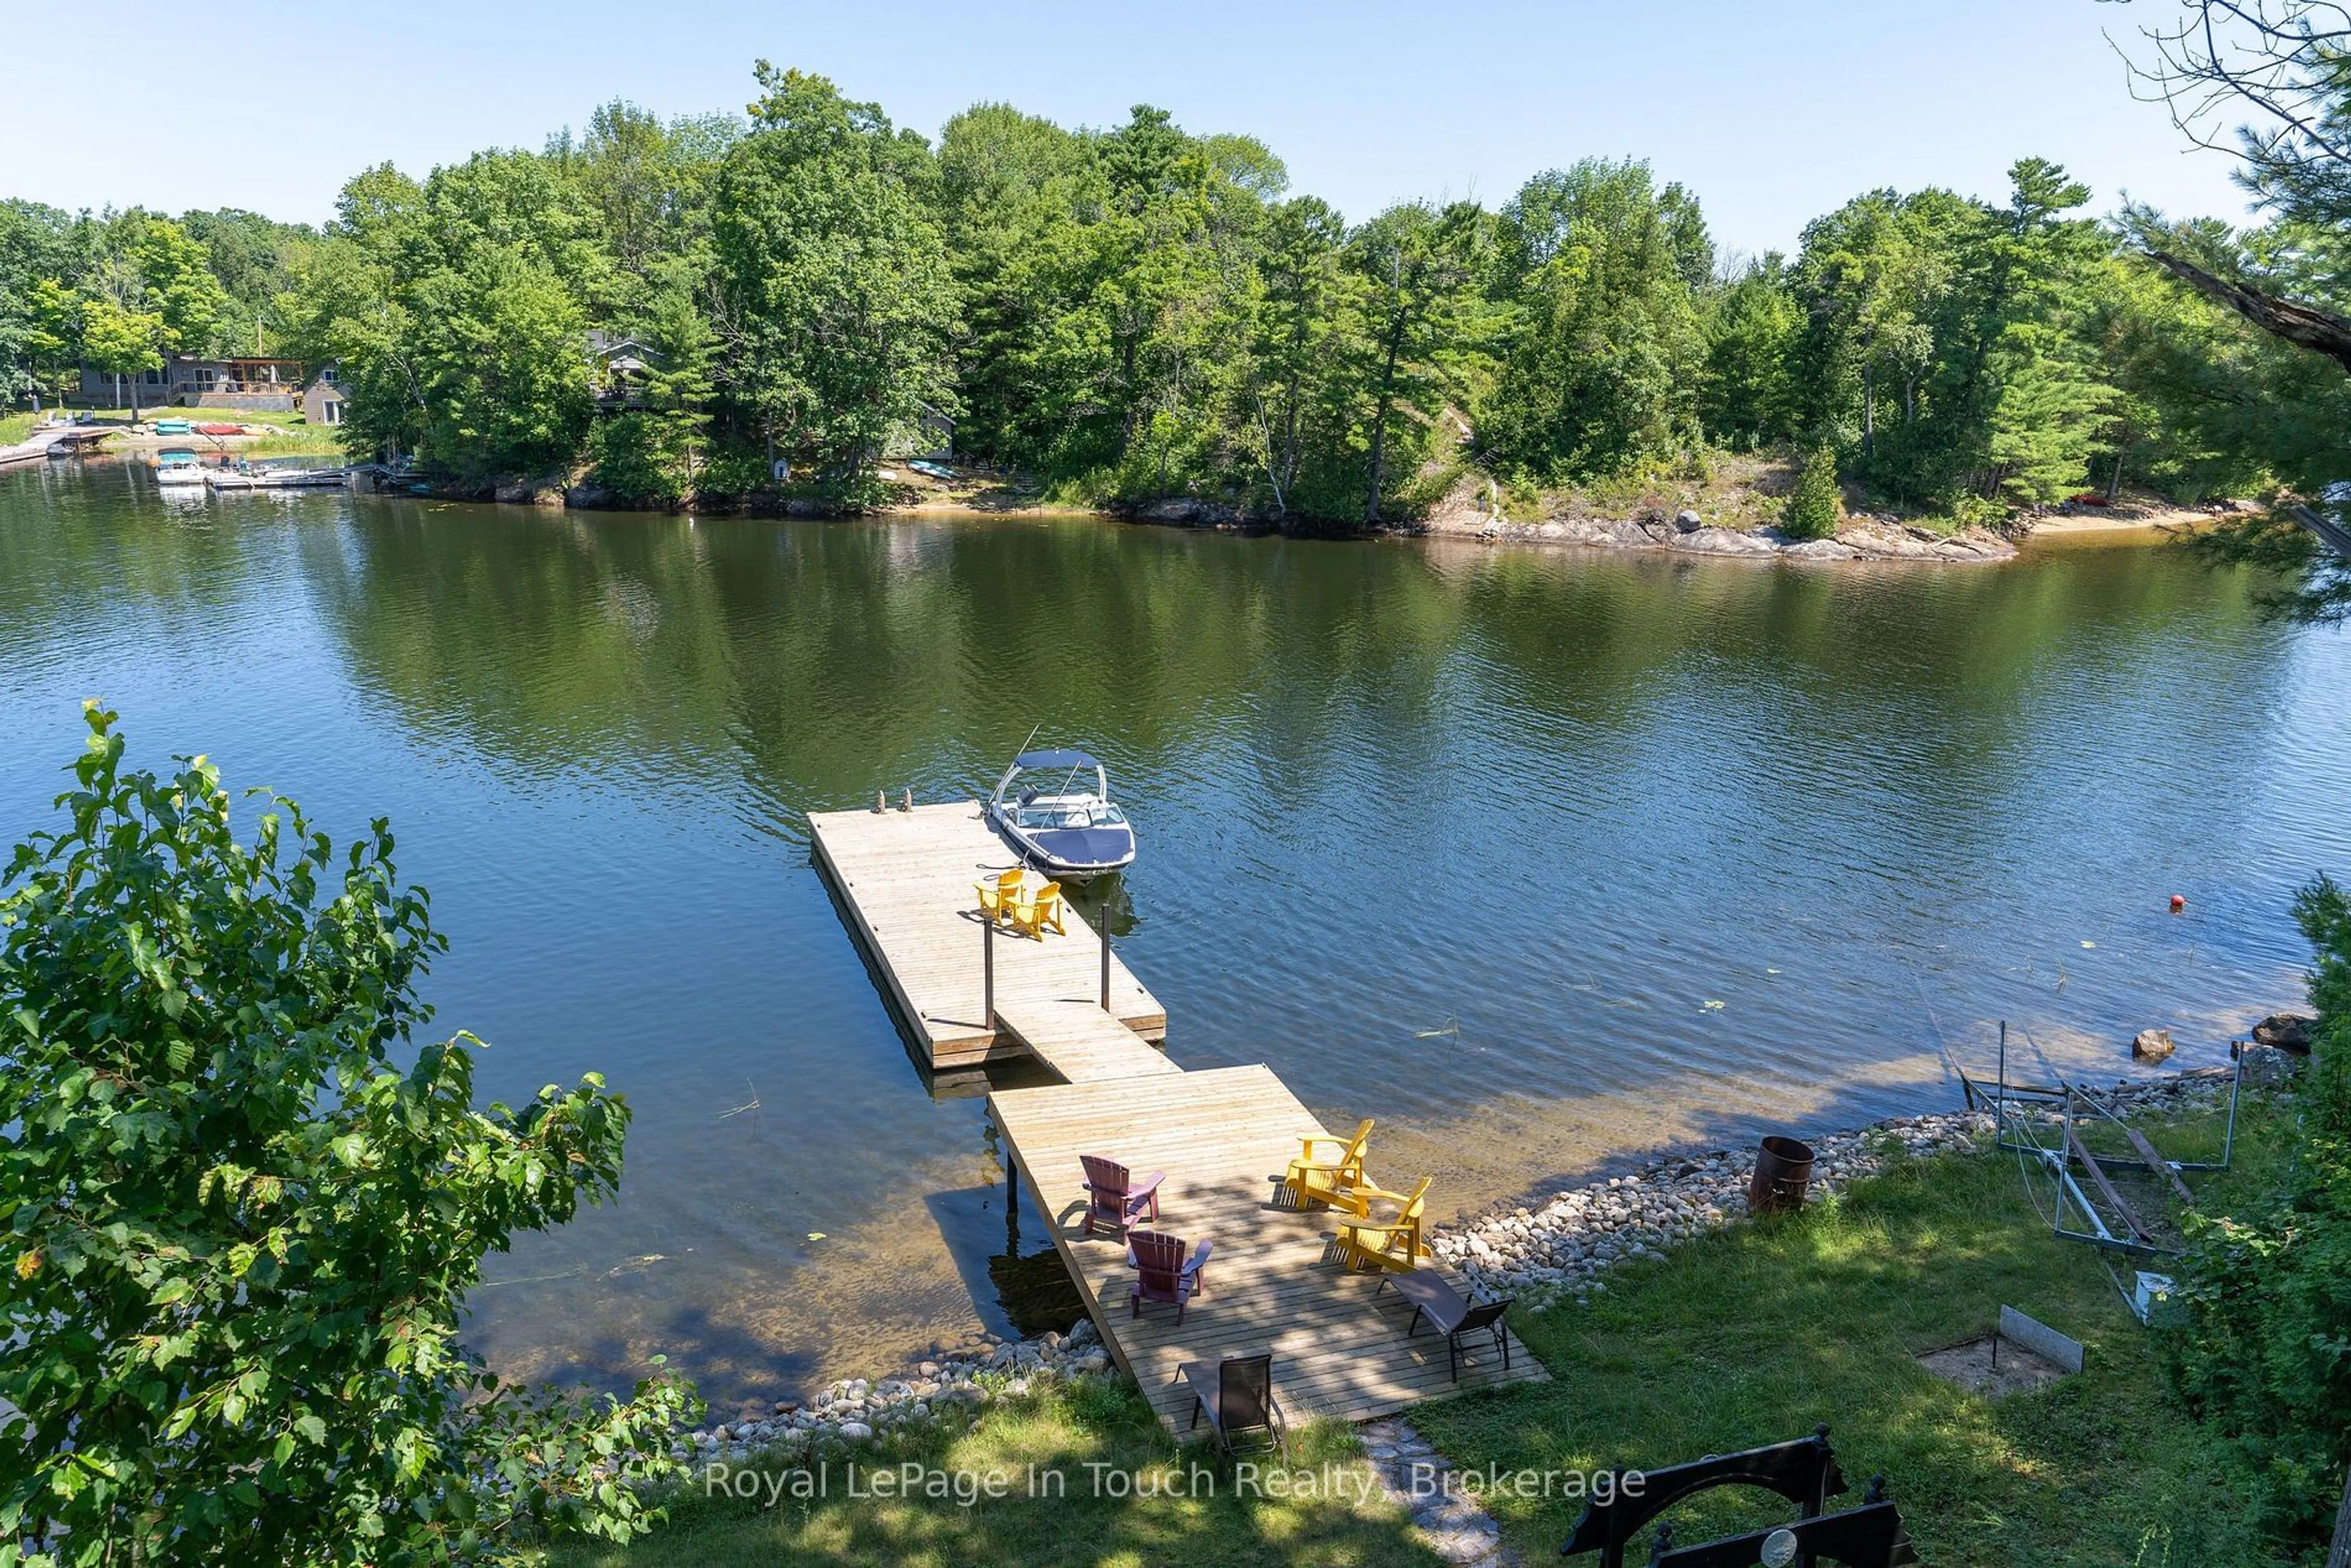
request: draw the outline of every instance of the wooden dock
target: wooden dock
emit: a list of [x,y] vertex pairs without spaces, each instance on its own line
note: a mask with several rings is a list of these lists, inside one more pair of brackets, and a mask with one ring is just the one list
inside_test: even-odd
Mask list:
[[1093,998],[1041,998],[1030,997],[998,1003],[998,1024],[1031,1053],[1069,1082],[1087,1082],[1158,1074],[1177,1075],[1183,1071],[1133,1030],[1102,1009]]
[[[1070,933],[1036,941],[998,934],[994,940],[996,1028],[987,1027],[976,884],[1015,862],[973,803],[810,814],[814,853],[894,1001],[937,1068],[1029,1056],[1052,1068],[1065,1084],[992,1092],[988,1103],[1017,1179],[1025,1179],[1053,1228],[1055,1245],[1116,1363],[1136,1380],[1165,1423],[1179,1435],[1188,1428],[1193,1403],[1176,1377],[1183,1363],[1271,1352],[1278,1394],[1291,1419],[1366,1420],[1464,1389],[1549,1375],[1513,1336],[1508,1371],[1491,1347],[1473,1347],[1457,1385],[1449,1375],[1446,1341],[1426,1328],[1407,1338],[1411,1309],[1374,1276],[1351,1272],[1331,1252],[1338,1221],[1329,1211],[1299,1212],[1280,1203],[1279,1179],[1305,1138],[1328,1133],[1266,1065],[1186,1072],[1145,1040],[1165,1038],[1165,1011],[1113,955],[1109,1009],[1101,1006],[1101,936],[1071,914]],[[1182,1325],[1164,1303],[1130,1313],[1124,1243],[1107,1235],[1084,1239],[1081,1155],[1108,1155],[1142,1176],[1162,1170],[1160,1230],[1214,1244],[1204,1291],[1190,1301]],[[1373,1170],[1392,1188],[1416,1173]]]
[[[1117,1363],[1134,1378],[1165,1423],[1181,1436],[1192,1416],[1191,1396],[1176,1378],[1182,1363],[1271,1352],[1278,1395],[1292,1422],[1320,1417],[1363,1421],[1466,1389],[1549,1375],[1513,1336],[1508,1373],[1492,1349],[1475,1349],[1458,1385],[1449,1377],[1445,1340],[1426,1328],[1407,1339],[1411,1308],[1373,1276],[1354,1273],[1327,1254],[1338,1220],[1328,1211],[1300,1212],[1277,1204],[1278,1179],[1305,1137],[1326,1132],[1267,1066],[1252,1065],[1135,1080],[1114,1080],[995,1092],[989,1105],[1012,1158],[1052,1224],[1055,1243]],[[1141,1176],[1162,1170],[1160,1230],[1214,1243],[1204,1292],[1190,1302],[1181,1326],[1172,1307],[1154,1303],[1131,1315],[1123,1242],[1106,1235],[1082,1239],[1081,1154],[1111,1155]]]
[[1174,1069],[1141,1041],[1165,1039],[1165,1011],[1116,956],[1111,958],[1110,1008],[1101,1008],[1101,936],[1073,908],[1066,911],[1067,932],[1031,939],[999,931],[993,939],[996,1028],[987,1019],[983,923],[977,914],[975,885],[1019,863],[1011,849],[985,821],[976,800],[901,810],[810,812],[813,854],[841,896],[845,914],[934,1071],[1040,1056],[1069,1077],[1119,1072],[1109,1061],[1123,1042],[1110,1027],[1114,1019],[1132,1038],[1134,1071]]
[[38,430],[25,442],[0,447],[0,466],[44,459],[49,456],[53,448],[60,447],[78,452],[87,448],[93,448],[109,435],[120,433],[118,428],[49,426]]

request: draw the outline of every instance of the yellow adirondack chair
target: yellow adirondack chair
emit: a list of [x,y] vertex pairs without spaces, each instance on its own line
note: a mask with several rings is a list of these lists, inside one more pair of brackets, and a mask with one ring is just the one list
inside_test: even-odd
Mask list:
[[1049,881],[1031,892],[1025,889],[1011,909],[1010,919],[1015,931],[1041,939],[1044,928],[1049,925],[1058,934],[1066,935],[1062,918],[1063,906],[1061,890],[1058,883]]
[[1292,1207],[1303,1208],[1312,1202],[1344,1207],[1360,1215],[1363,1211],[1350,1201],[1352,1189],[1363,1185],[1365,1150],[1374,1123],[1367,1118],[1361,1122],[1352,1137],[1343,1140],[1322,1136],[1301,1138],[1301,1155],[1290,1163],[1283,1183]]
[[[1359,1187],[1355,1195],[1364,1207],[1357,1218],[1342,1223],[1336,1243],[1352,1268],[1410,1271],[1433,1254],[1424,1242],[1426,1198],[1434,1176],[1423,1176],[1409,1196],[1371,1187]],[[1367,1217],[1372,1200],[1375,1199],[1398,1205],[1395,1218],[1377,1221]]]
[[1014,867],[992,881],[976,883],[978,905],[984,918],[998,922],[1010,918],[1027,879],[1025,868]]

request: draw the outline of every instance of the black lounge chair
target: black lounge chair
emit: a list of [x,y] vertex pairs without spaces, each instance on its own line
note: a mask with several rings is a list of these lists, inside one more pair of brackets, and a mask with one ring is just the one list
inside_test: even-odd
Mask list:
[[1219,1363],[1190,1362],[1179,1367],[1178,1376],[1195,1397],[1195,1411],[1188,1429],[1196,1429],[1203,1415],[1207,1418],[1217,1450],[1226,1460],[1232,1458],[1235,1438],[1263,1433],[1287,1464],[1289,1456],[1285,1418],[1272,1390],[1270,1354],[1227,1359]]
[[1458,1363],[1464,1349],[1462,1340],[1466,1335],[1486,1332],[1501,1353],[1503,1372],[1510,1371],[1510,1349],[1504,1319],[1512,1301],[1507,1298],[1473,1306],[1434,1270],[1421,1270],[1384,1277],[1380,1289],[1392,1282],[1416,1308],[1407,1330],[1407,1338],[1416,1333],[1423,1317],[1447,1338],[1448,1367],[1452,1381],[1458,1383]]

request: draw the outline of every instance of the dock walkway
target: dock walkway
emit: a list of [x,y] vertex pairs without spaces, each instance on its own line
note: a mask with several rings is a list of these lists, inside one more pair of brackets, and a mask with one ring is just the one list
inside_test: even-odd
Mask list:
[[[1134,1378],[1165,1424],[1180,1437],[1192,1418],[1192,1397],[1176,1377],[1183,1363],[1271,1352],[1278,1396],[1292,1422],[1322,1417],[1362,1422],[1464,1389],[1549,1376],[1513,1335],[1508,1373],[1492,1349],[1475,1346],[1458,1386],[1449,1379],[1445,1339],[1426,1328],[1406,1338],[1412,1308],[1372,1276],[1351,1272],[1327,1255],[1335,1217],[1277,1206],[1277,1180],[1304,1137],[1326,1131],[1269,1068],[1259,1065],[995,1092],[988,1103],[1012,1157],[1052,1225],[1054,1241],[1116,1362]],[[1155,1303],[1131,1314],[1123,1242],[1107,1235],[1082,1239],[1081,1154],[1110,1155],[1139,1176],[1162,1170],[1159,1230],[1214,1243],[1204,1292],[1191,1301],[1180,1326],[1171,1307]]]
[[1067,1082],[1073,1083],[1181,1073],[1182,1069],[1089,998],[1042,998],[1028,997],[998,1003],[998,1026]]
[[[976,883],[1015,862],[972,802],[901,810],[810,813],[813,852],[895,1004],[938,1068],[1029,1055],[1056,1071],[1065,1084],[991,1092],[988,1104],[1017,1178],[1025,1179],[1052,1227],[1054,1244],[1116,1363],[1136,1380],[1165,1426],[1181,1436],[1194,1410],[1177,1375],[1183,1363],[1271,1352],[1278,1395],[1291,1419],[1368,1420],[1458,1390],[1549,1376],[1513,1336],[1507,1372],[1492,1348],[1474,1345],[1457,1385],[1449,1375],[1445,1340],[1427,1329],[1406,1337],[1412,1309],[1374,1276],[1351,1272],[1330,1254],[1337,1221],[1329,1211],[1301,1212],[1280,1203],[1279,1179],[1304,1139],[1328,1132],[1264,1064],[1186,1072],[1145,1040],[1165,1038],[1165,1010],[1113,955],[1109,1009],[1101,1006],[1101,936],[1071,913],[1068,936],[994,938],[996,1028],[988,1028]],[[1108,1235],[1084,1239],[1081,1155],[1108,1155],[1141,1176],[1162,1170],[1159,1229],[1214,1246],[1205,1281],[1180,1325],[1163,1303],[1131,1313],[1123,1242]]]
[[[1038,940],[1000,932],[993,938],[997,1028],[987,1020],[984,924],[977,915],[975,885],[1019,863],[1012,851],[987,825],[976,800],[899,810],[810,812],[813,855],[840,895],[846,915],[934,1071],[1047,1055],[1051,1045],[1078,1039],[1063,1022],[1073,1002],[1101,1012],[1100,936],[1073,908],[1065,913],[1066,935],[1049,932]],[[1165,1009],[1113,955],[1109,1016],[1144,1041],[1165,1038]],[[1033,1051],[1016,1031],[1015,1019],[1030,1023],[1049,1046]],[[1110,1037],[1096,1030],[1090,1051]]]
[[[85,444],[93,442],[92,427],[47,426],[36,430],[28,439],[21,443],[0,446],[0,467],[46,458],[53,446]],[[97,440],[114,431],[99,430],[96,434]]]

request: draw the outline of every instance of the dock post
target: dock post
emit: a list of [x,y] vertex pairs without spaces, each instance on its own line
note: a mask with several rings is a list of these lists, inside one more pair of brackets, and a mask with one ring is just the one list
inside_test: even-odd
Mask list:
[[1112,1010],[1111,993],[1111,974],[1112,954],[1109,910],[1104,908],[1102,917],[1100,953],[1100,1005],[1106,1013]]
[[996,922],[982,911],[983,944],[984,1010],[986,1026],[991,1034],[996,1031],[998,1024],[994,1000],[994,976],[995,967],[993,948]]
[[1006,1255],[1009,1258],[1018,1258],[1019,1245],[1019,1215],[1020,1194],[1018,1166],[1010,1153],[1008,1144],[1005,1158],[1007,1178],[1005,1198],[1007,1219],[1007,1241]]

